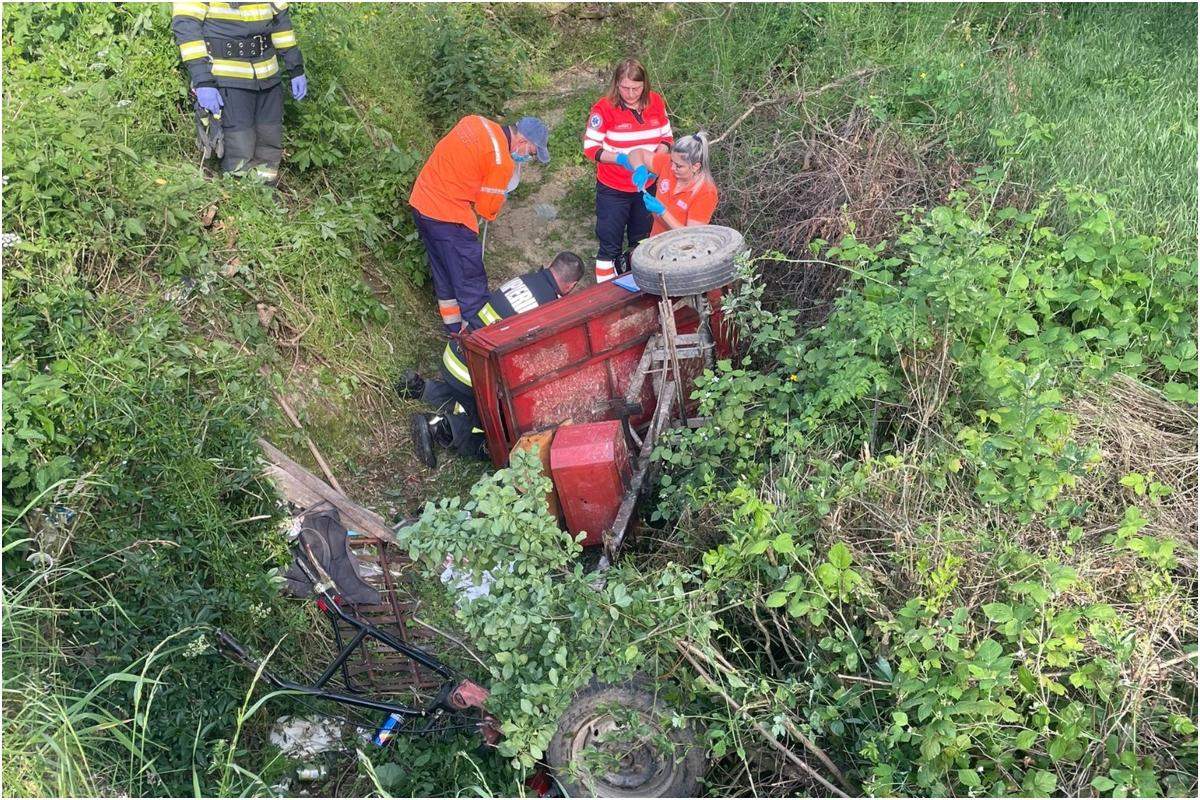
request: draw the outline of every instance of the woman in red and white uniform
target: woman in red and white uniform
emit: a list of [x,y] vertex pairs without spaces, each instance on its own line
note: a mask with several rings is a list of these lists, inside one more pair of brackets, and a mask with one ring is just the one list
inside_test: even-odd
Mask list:
[[630,153],[644,152],[648,155],[667,152],[673,140],[666,107],[661,96],[651,90],[645,67],[635,59],[627,59],[617,64],[608,92],[592,107],[583,139],[584,154],[597,163],[596,216],[596,233],[599,245],[595,266],[596,282],[610,280],[628,269],[625,247],[626,239],[630,251],[650,233],[652,219],[643,202],[641,192],[643,188],[653,194],[657,190],[654,185],[634,186]]

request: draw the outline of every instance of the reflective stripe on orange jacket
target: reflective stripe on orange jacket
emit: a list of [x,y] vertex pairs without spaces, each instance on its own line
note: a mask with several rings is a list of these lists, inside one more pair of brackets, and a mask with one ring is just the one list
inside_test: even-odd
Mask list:
[[415,181],[409,200],[410,205],[423,215],[435,220],[460,223],[478,232],[477,215],[492,221],[500,210],[515,169],[503,128],[493,121],[475,115],[462,118],[448,134],[439,141]]

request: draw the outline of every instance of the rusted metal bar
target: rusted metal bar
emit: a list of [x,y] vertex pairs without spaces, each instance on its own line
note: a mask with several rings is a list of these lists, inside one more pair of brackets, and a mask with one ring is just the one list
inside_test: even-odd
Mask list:
[[677,392],[677,383],[668,380],[662,390],[655,415],[644,437],[636,471],[631,480],[629,489],[622,501],[611,529],[604,534],[604,552],[598,564],[597,571],[604,571],[613,563],[620,552],[633,511],[644,484],[655,440],[665,426]]

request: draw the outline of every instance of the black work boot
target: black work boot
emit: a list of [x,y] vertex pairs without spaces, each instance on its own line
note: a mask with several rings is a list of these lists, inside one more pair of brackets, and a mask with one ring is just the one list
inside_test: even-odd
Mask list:
[[425,385],[424,379],[416,372],[412,370],[406,370],[395,384],[395,389],[399,397],[403,399],[418,399],[422,396]]
[[450,448],[453,443],[453,432],[449,421],[445,416],[437,415],[433,415],[428,418],[428,423],[430,427],[432,439],[435,445],[445,448]]
[[437,464],[437,459],[434,447],[434,439],[429,418],[434,415],[423,413],[413,413],[410,418],[410,432],[413,442],[414,450],[418,458],[429,468],[435,468]]

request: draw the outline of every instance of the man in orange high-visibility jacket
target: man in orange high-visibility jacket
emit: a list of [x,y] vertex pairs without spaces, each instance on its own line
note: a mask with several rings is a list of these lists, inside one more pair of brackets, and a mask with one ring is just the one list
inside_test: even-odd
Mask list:
[[542,164],[549,162],[548,131],[544,123],[535,117],[524,117],[514,125],[504,126],[480,116],[463,117],[438,143],[416,179],[409,199],[416,227],[425,249],[442,322],[449,333],[458,333],[465,325],[473,330],[486,324],[477,316],[489,299],[482,246],[478,238],[477,215],[487,220],[495,220],[508,194],[520,183],[520,165],[535,155]]

